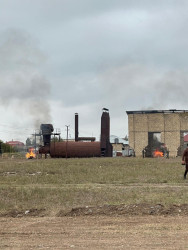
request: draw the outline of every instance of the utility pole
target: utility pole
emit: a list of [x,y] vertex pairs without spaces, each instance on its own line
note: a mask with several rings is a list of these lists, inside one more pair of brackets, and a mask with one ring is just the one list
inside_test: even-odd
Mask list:
[[66,145],[66,160],[67,158],[67,154],[68,140],[68,136],[69,126],[71,125],[65,125],[66,127],[67,132]]
[[36,130],[35,133],[35,143],[34,141],[35,145],[35,155],[36,153]]

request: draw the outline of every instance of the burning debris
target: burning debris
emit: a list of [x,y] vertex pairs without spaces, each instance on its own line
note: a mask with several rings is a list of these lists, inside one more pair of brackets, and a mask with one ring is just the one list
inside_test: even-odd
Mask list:
[[164,157],[164,153],[163,152],[158,150],[157,148],[153,153],[153,157],[155,158],[160,157]]
[[25,156],[26,156],[26,159],[31,159],[36,158],[36,154],[34,152],[34,148],[29,148],[29,152],[27,152]]
[[142,152],[143,158],[148,157],[160,158],[159,157],[169,158],[169,151],[165,144],[163,143],[158,143],[158,145],[156,146],[148,145],[144,148]]

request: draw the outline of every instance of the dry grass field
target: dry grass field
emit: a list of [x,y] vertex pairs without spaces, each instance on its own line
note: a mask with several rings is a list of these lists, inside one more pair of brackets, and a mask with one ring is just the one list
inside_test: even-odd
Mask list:
[[71,159],[37,159],[27,160],[19,159],[0,159],[0,249],[128,249],[184,249],[188,248],[187,232],[188,228],[186,220],[188,215],[188,180],[183,179],[184,168],[181,164],[181,158],[168,159],[158,158],[105,158]]

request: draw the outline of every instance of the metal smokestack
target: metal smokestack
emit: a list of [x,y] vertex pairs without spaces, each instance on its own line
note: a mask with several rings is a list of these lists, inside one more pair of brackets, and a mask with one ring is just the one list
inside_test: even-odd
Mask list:
[[95,137],[79,137],[78,134],[79,136],[78,127],[78,113],[75,113],[75,140],[76,142],[81,141],[95,141]]
[[103,108],[103,112],[101,118],[101,156],[110,157],[112,156],[112,145],[110,143],[110,121],[109,110],[105,108]]
[[75,141],[78,141],[78,113],[75,113]]

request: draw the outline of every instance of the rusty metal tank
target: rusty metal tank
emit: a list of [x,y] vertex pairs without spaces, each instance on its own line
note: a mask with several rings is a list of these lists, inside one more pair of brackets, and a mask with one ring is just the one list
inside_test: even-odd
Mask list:
[[74,141],[65,141],[61,142],[52,142],[50,145],[50,155],[53,159],[54,157],[59,158],[65,158],[65,157],[69,158],[84,157],[100,157],[101,155],[100,142],[92,142]]

